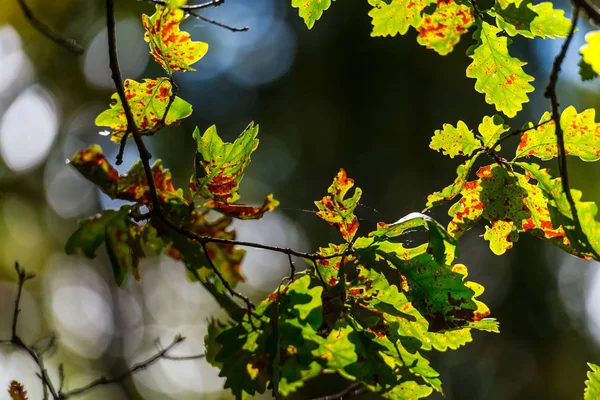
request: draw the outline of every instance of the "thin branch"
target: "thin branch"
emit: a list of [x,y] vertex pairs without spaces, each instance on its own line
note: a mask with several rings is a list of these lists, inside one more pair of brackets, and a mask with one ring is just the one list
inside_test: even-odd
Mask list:
[[32,26],[42,34],[63,48],[77,55],[82,55],[84,51],[83,47],[77,43],[74,39],[67,38],[56,32],[49,26],[37,19],[31,10],[25,2],[25,0],[17,0],[18,3],[24,15],[29,21]]
[[291,254],[288,254],[288,259],[290,266],[291,273],[289,279],[293,282],[295,278],[296,272],[296,268],[294,262],[293,262]]
[[331,400],[346,399],[355,396],[359,395],[367,391],[367,389],[361,386],[361,382],[354,382],[345,389],[337,393],[329,395],[322,397],[312,399],[315,400]]
[[80,388],[69,391],[68,392],[60,393],[60,399],[62,400],[79,395],[83,394],[99,386],[120,382],[134,374],[142,370],[144,370],[157,361],[162,358],[173,348],[182,342],[185,338],[178,334],[168,346],[144,361],[136,364],[130,369],[113,378],[101,377]]
[[171,229],[187,237],[200,243],[204,242],[207,243],[216,243],[256,248],[295,256],[313,261],[329,259],[341,256],[344,254],[335,254],[324,256],[317,253],[307,253],[294,250],[290,248],[286,248],[250,242],[204,236],[199,235],[181,228],[165,217],[161,215],[159,217],[160,221],[167,225]]
[[20,305],[23,287],[26,281],[35,278],[35,274],[30,274],[26,273],[24,269],[20,268],[19,264],[17,261],[14,266],[18,276],[18,283],[17,294],[14,305],[13,318],[12,322],[11,335],[11,340],[14,341],[18,339],[17,331],[18,319],[20,312],[21,312]]
[[114,0],[106,0],[106,18],[108,37],[109,59],[109,63],[112,74],[111,75],[123,107],[127,122],[127,131],[130,131],[136,143],[145,173],[150,191],[152,203],[152,212],[160,215],[160,205],[153,176],[149,161],[151,156],[144,143],[139,130],[136,124],[129,104],[126,96],[118,59],[117,50],[116,25],[114,13]]
[[18,319],[20,312],[20,305],[23,287],[25,282],[34,278],[36,274],[30,274],[20,267],[17,261],[15,264],[15,268],[18,278],[18,283],[17,294],[15,300],[12,322],[11,337],[10,341],[5,340],[0,343],[5,344],[9,344],[27,352],[39,368],[39,373],[38,375],[42,381],[44,389],[44,399],[47,399],[48,395],[48,389],[54,400],[59,400],[58,394],[53,385],[44,366],[42,358],[32,347],[26,345],[18,335],[17,331],[18,323]]
[[206,354],[197,354],[199,355],[185,356],[169,356],[167,355],[163,356],[163,359],[175,361],[184,361],[191,360],[202,359],[206,357]]
[[193,11],[186,11],[187,13],[197,19],[229,30],[233,32],[241,32],[248,31],[249,27],[247,26],[241,27],[234,27],[217,21],[213,19],[208,18],[204,16],[200,15]]
[[[207,2],[193,5],[184,5],[180,7],[179,8],[186,11],[191,10],[197,10],[205,8],[214,7],[216,7],[224,3],[225,0],[212,0]],[[144,1],[156,4],[163,5],[167,5],[167,2],[163,0],[144,0]]]
[[521,135],[524,133],[528,132],[528,131],[536,129],[553,121],[553,119],[548,119],[550,120],[547,120],[527,128],[522,128],[515,130],[509,132],[503,135],[496,143],[496,145],[499,144],[509,138],[515,136]]
[[589,18],[593,20],[595,24],[600,25],[600,8],[594,4],[589,0],[572,0],[573,4],[577,7],[582,9],[585,11]]
[[215,265],[212,260],[208,251],[206,241],[199,241],[202,247],[210,267],[220,280],[230,294],[231,295],[240,299],[246,303],[249,314],[251,314],[253,309],[255,308],[255,305],[250,301],[248,297],[234,290],[223,276],[219,270]]

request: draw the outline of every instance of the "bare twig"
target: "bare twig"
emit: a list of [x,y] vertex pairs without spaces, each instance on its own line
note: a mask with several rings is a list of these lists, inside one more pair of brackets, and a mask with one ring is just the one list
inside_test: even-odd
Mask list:
[[59,394],[61,400],[83,394],[99,386],[120,382],[134,374],[142,370],[144,370],[157,361],[162,358],[173,348],[182,342],[185,338],[178,334],[169,345],[143,362],[137,363],[130,369],[112,378],[101,377],[80,388]]
[[249,299],[248,297],[238,292],[234,291],[230,285],[213,262],[208,251],[208,249],[206,241],[199,241],[202,247],[210,267],[220,280],[230,294],[231,295],[240,299],[246,303],[249,314],[251,314],[252,310],[256,307]]
[[189,10],[188,9],[187,13],[193,17],[197,19],[229,30],[233,32],[241,32],[248,31],[249,27],[246,26],[242,27],[234,27],[217,21],[206,17],[196,13],[196,12]]
[[23,287],[26,281],[34,278],[36,274],[30,274],[20,267],[18,263],[15,263],[15,268],[18,278],[18,283],[17,294],[15,299],[13,316],[12,321],[11,337],[10,341],[6,340],[0,342],[3,344],[9,344],[27,352],[39,368],[39,373],[38,375],[42,381],[44,389],[44,399],[48,399],[48,390],[54,400],[59,400],[58,394],[51,381],[46,370],[41,356],[31,347],[26,345],[18,335],[17,331],[18,325],[18,319],[20,312],[20,305]]
[[84,51],[83,47],[77,43],[74,39],[67,38],[56,32],[49,26],[37,19],[31,10],[25,2],[25,0],[17,0],[18,3],[24,15],[35,29],[58,45],[71,52],[77,55],[82,55]]
[[354,382],[345,389],[337,393],[329,395],[322,397],[312,399],[315,400],[331,400],[346,399],[355,396],[359,395],[368,390],[361,386],[361,382]]
[[499,144],[509,138],[514,136],[518,136],[531,130],[537,129],[538,128],[549,123],[550,122],[554,120],[552,119],[548,119],[550,120],[547,120],[527,128],[522,128],[515,130],[509,132],[503,135],[496,143],[496,145]]
[[152,212],[160,215],[160,205],[152,172],[149,162],[151,156],[144,143],[138,128],[136,124],[129,104],[126,96],[119,64],[117,52],[116,26],[114,12],[114,0],[106,0],[107,16],[108,47],[109,49],[109,63],[111,71],[111,75],[123,107],[127,122],[127,131],[130,131],[136,143],[145,173],[150,191],[152,202]]
[[[205,8],[214,7],[216,7],[224,3],[225,0],[212,0],[204,3],[184,5],[180,7],[180,9],[188,11],[189,10],[197,10]],[[167,2],[163,0],[144,0],[144,1],[156,4],[163,5],[167,5]]]
[[202,236],[181,228],[162,215],[158,218],[171,229],[191,239],[200,243],[217,243],[262,249],[295,256],[313,261],[329,259],[341,256],[342,254],[335,254],[324,256],[317,253],[309,253],[297,251],[290,248],[285,248],[257,243],[206,236]]

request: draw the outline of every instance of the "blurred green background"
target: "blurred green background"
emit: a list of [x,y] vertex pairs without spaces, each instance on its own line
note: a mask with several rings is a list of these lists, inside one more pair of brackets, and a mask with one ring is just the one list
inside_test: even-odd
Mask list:
[[[180,96],[194,105],[193,117],[146,140],[151,151],[173,172],[175,184],[185,188],[193,167],[194,144],[191,134],[196,125],[202,131],[216,123],[221,136],[232,141],[252,119],[260,124],[260,144],[241,188],[243,202],[260,202],[270,191],[283,203],[280,209],[259,222],[235,222],[240,239],[311,251],[338,238],[335,230],[312,215],[313,201],[321,198],[340,166],[362,187],[361,230],[366,233],[379,221],[392,222],[410,212],[423,210],[426,195],[451,183],[458,163],[428,148],[434,130],[463,119],[471,129],[494,111],[473,88],[475,82],[464,75],[470,60],[464,55],[472,41],[468,34],[451,54],[443,58],[417,44],[413,29],[405,37],[371,38],[368,2],[337,1],[310,32],[286,0],[227,0],[223,6],[202,13],[230,25],[251,27],[247,33],[234,33],[190,18],[183,24],[195,40],[209,42],[208,54],[196,66],[198,73],[176,74]],[[0,337],[8,339],[15,291],[14,260],[39,277],[25,287],[20,335],[31,342],[54,330],[59,336],[59,348],[47,364],[55,378],[58,364],[64,362],[68,388],[75,388],[100,375],[115,373],[155,352],[154,339],[160,337],[164,346],[178,332],[189,338],[173,354],[182,355],[202,353],[208,318],[221,315],[211,297],[198,285],[187,282],[183,266],[165,258],[150,259],[141,266],[143,285],[130,279],[122,289],[115,286],[104,251],[96,260],[64,256],[63,245],[79,219],[118,206],[77,174],[65,161],[80,149],[99,142],[113,161],[118,148],[94,124],[95,116],[108,106],[113,89],[109,74],[103,1],[80,0],[28,1],[39,18],[82,43],[87,53],[78,59],[47,40],[29,26],[14,0],[5,0],[0,15],[0,314]],[[481,237],[483,225],[461,238],[461,261],[469,267],[470,278],[486,286],[482,297],[501,324],[501,335],[475,332],[474,342],[457,351],[434,356],[433,364],[441,373],[447,399],[581,399],[587,361],[600,363],[600,270],[596,263],[576,259],[526,234],[504,257],[494,257]],[[200,360],[183,362],[161,361],[122,385],[112,385],[87,394],[84,399],[229,399],[217,370]],[[120,61],[125,78],[159,77],[162,70],[149,58],[141,24],[141,13],[153,13],[153,6],[132,0],[117,1]],[[515,129],[527,121],[537,122],[549,105],[542,95],[552,62],[563,40],[529,40],[518,37],[510,48],[511,54],[529,62],[524,71],[534,76],[536,90],[520,115],[509,124]],[[249,249],[244,271],[248,281],[239,288],[257,301],[265,297],[288,271],[286,257]],[[583,23],[564,64],[559,90],[562,106],[574,104],[578,111],[599,105],[598,82],[582,84],[577,74],[578,49],[589,26]],[[4,346],[0,350],[0,389],[15,378],[24,383],[32,399],[41,399],[41,386],[28,356]],[[583,189],[585,200],[600,201],[599,166],[570,160],[572,187]],[[329,376],[308,384],[295,398],[322,396],[344,388],[347,383]],[[125,172],[137,157],[134,145],[129,145],[120,171]],[[447,206],[431,212],[442,224],[448,221]],[[518,143],[516,139],[503,144],[503,153],[511,154]],[[568,2],[554,2],[556,6],[569,10]]]

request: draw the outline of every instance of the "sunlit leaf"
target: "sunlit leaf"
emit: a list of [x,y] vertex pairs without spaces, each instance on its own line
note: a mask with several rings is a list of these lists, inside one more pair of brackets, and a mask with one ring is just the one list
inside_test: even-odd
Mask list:
[[[100,146],[92,144],[88,149],[80,151],[73,156],[69,162],[77,170],[87,179],[95,184],[105,193],[112,198],[147,204],[151,203],[151,196],[144,169],[141,160],[135,161],[128,173],[120,176],[116,170],[105,157]],[[151,168],[159,200],[168,201],[185,202],[182,189],[176,190],[173,186],[170,171],[162,168],[162,162],[158,159]]]
[[156,61],[170,74],[176,71],[183,72],[196,70],[189,66],[201,59],[206,53],[208,49],[208,44],[203,42],[193,42],[190,37],[189,33],[180,30],[179,26],[184,17],[184,11],[178,8],[185,4],[175,4],[169,3],[169,8],[157,4],[155,13],[151,16],[143,14],[142,19],[145,30],[144,38],[150,45],[151,53]]
[[580,52],[583,58],[583,62],[591,66],[592,70],[598,75],[600,72],[600,31],[594,31],[587,33],[585,37],[586,44],[580,48]]
[[[329,246],[320,248],[318,252],[319,255],[324,257],[333,256],[340,254],[339,256],[323,259],[318,259],[315,263],[318,270],[318,276],[327,284],[332,287],[338,283],[337,279],[340,273],[341,263],[344,258],[342,255],[347,249],[347,244],[343,244],[339,245],[329,244]],[[347,259],[343,260],[347,262]]]
[[430,148],[449,156],[452,158],[457,155],[465,156],[469,156],[475,151],[482,147],[482,143],[477,139],[476,139],[473,133],[463,121],[459,121],[456,127],[454,127],[450,124],[444,124],[442,130],[436,130],[430,144]]
[[[192,106],[187,102],[175,96],[171,104],[171,96],[173,95],[171,82],[165,78],[146,79],[141,83],[127,78],[124,83],[125,94],[133,115],[134,120],[140,132],[145,135],[153,134],[155,130],[163,125],[163,117],[165,125],[171,125],[192,114]],[[95,121],[97,126],[105,126],[112,129],[111,136],[112,141],[119,143],[127,130],[127,119],[119,96],[116,92],[111,98],[110,108],[98,115]]]
[[527,94],[535,89],[528,82],[535,80],[523,71],[522,66],[526,64],[518,59],[510,56],[508,52],[508,38],[496,36],[502,31],[484,21],[480,25],[473,37],[479,41],[470,55],[473,61],[466,70],[467,77],[476,78],[475,90],[485,94],[485,99],[488,104],[494,104],[497,110],[502,112],[509,117],[514,117],[522,108],[522,104],[529,101]]
[[591,363],[587,363],[591,370],[587,372],[588,380],[585,381],[584,400],[596,400],[600,398],[600,367],[597,365]]
[[349,242],[353,239],[358,229],[359,223],[354,211],[357,206],[362,193],[361,188],[356,188],[352,197],[345,198],[348,192],[354,185],[354,179],[348,178],[345,169],[340,169],[332,184],[328,189],[329,194],[325,196],[319,201],[314,201],[318,209],[317,215],[331,225],[336,227],[340,232],[345,240]]
[[511,4],[504,9],[496,7],[495,12],[489,13],[495,15],[498,27],[505,30],[510,36],[514,36],[518,34],[531,39],[536,37],[547,38],[566,37],[570,31],[571,23],[569,19],[564,16],[564,11],[559,9],[554,9],[552,2],[545,2],[535,5],[532,4],[530,0],[525,0],[519,5]]
[[[584,161],[596,161],[600,159],[600,124],[595,122],[595,109],[588,109],[579,114],[574,107],[570,106],[563,111],[560,120],[565,146],[565,154],[578,157]],[[529,130],[522,135],[520,143],[516,151],[515,159],[532,156],[545,160],[549,160],[558,155],[558,150],[556,141],[555,124],[551,117],[550,113],[546,112],[540,119],[540,123],[551,121],[534,129]],[[534,125],[530,123],[531,128]]]
[[456,4],[453,0],[440,0],[433,14],[429,15],[425,14],[421,23],[415,28],[419,32],[417,39],[418,43],[434,50],[441,55],[445,55],[451,52],[456,44],[460,41],[461,36],[467,32],[469,27],[473,24],[474,19],[468,6]]
[[372,19],[373,28],[371,36],[394,36],[398,33],[402,35],[406,33],[410,26],[417,27],[422,23],[423,19],[421,13],[426,6],[435,2],[435,0],[395,0],[388,2],[381,0],[369,0],[369,4],[374,7],[368,14]]
[[513,5],[517,7],[519,7],[523,0],[497,0],[497,2],[500,6],[502,9],[509,7],[507,6]]
[[502,134],[508,131],[509,127],[505,125],[502,117],[498,115],[494,115],[493,117],[485,116],[483,119],[482,123],[479,124],[478,129],[483,143],[485,148],[490,149],[494,149],[496,145]]
[[308,29],[311,29],[316,21],[321,18],[323,12],[329,8],[331,4],[331,0],[292,0],[291,4],[293,8],[298,8],[300,17],[302,17]]
[[197,193],[203,197],[227,204],[233,203],[239,199],[239,185],[250,162],[250,157],[253,151],[257,148],[259,141],[256,137],[260,126],[251,123],[233,143],[226,143],[220,138],[214,125],[207,129],[202,136],[197,127],[192,135],[197,142],[196,165],[196,170],[190,181],[190,188],[193,193]]

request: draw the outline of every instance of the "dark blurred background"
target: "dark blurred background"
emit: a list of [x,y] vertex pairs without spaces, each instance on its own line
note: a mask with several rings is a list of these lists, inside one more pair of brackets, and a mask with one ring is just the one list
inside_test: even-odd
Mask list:
[[[309,212],[342,166],[363,190],[361,230],[366,234],[379,221],[392,222],[410,212],[422,210],[428,194],[452,182],[459,162],[428,149],[431,135],[444,124],[463,120],[474,131],[483,117],[495,113],[464,73],[470,61],[464,54],[473,41],[468,34],[449,56],[443,57],[416,44],[414,29],[402,38],[371,38],[368,2],[337,1],[310,32],[286,0],[227,0],[223,6],[202,13],[230,25],[251,27],[247,33],[234,33],[190,18],[183,24],[195,40],[209,42],[209,53],[195,65],[199,72],[176,75],[181,97],[193,104],[195,113],[178,127],[169,127],[145,142],[173,173],[176,186],[186,187],[192,168],[194,145],[191,134],[196,125],[202,131],[216,123],[221,136],[232,142],[252,119],[260,124],[260,143],[242,186],[242,201],[259,202],[272,191],[283,206],[259,222],[235,222],[240,239],[310,250],[338,239],[336,232]],[[39,276],[25,287],[20,329],[23,338],[31,342],[54,330],[60,336],[58,350],[47,364],[55,378],[58,364],[64,362],[68,388],[75,388],[102,374],[118,372],[153,353],[156,336],[166,345],[177,332],[189,338],[173,354],[202,353],[208,318],[222,315],[213,300],[199,285],[187,282],[183,266],[163,257],[145,261],[141,269],[143,285],[130,279],[123,289],[115,287],[104,251],[94,260],[64,255],[63,245],[79,219],[121,205],[107,198],[65,163],[70,156],[92,143],[100,143],[113,161],[118,148],[94,124],[95,116],[107,107],[113,90],[108,67],[104,2],[87,0],[27,1],[40,18],[85,45],[86,55],[78,58],[55,46],[28,25],[14,0],[4,0],[0,18],[0,336],[8,339],[15,290],[14,260]],[[581,399],[587,361],[600,363],[600,270],[597,263],[577,259],[526,235],[503,257],[494,256],[481,237],[483,225],[461,238],[461,261],[469,267],[470,277],[487,288],[482,297],[501,324],[501,334],[474,333],[474,342],[459,350],[433,356],[433,365],[440,371],[447,399]],[[84,399],[230,399],[215,368],[199,360],[182,362],[161,361],[122,385],[112,385],[87,394]],[[120,60],[125,78],[159,77],[163,72],[149,57],[141,23],[141,13],[153,14],[153,6],[131,0],[117,1]],[[516,38],[509,51],[529,63],[524,70],[536,78],[532,100],[511,124],[514,129],[529,121],[537,122],[549,107],[542,94],[553,59],[563,41]],[[559,91],[562,106],[575,105],[578,111],[599,105],[598,82],[582,84],[577,74],[578,50],[589,27],[584,22],[571,47],[560,78]],[[244,269],[248,281],[239,288],[257,301],[265,297],[287,272],[287,259],[274,254],[249,249]],[[16,378],[25,384],[31,399],[41,399],[41,386],[29,357],[4,346],[0,350],[0,389]],[[573,187],[584,190],[584,199],[600,201],[599,165],[569,160]],[[308,385],[296,398],[330,394],[348,384],[327,376]],[[126,171],[137,156],[134,145],[129,145],[120,172]],[[431,213],[443,223],[448,223],[447,206]],[[503,154],[512,155],[518,141],[503,143]],[[568,2],[554,2],[556,7],[569,8]]]

